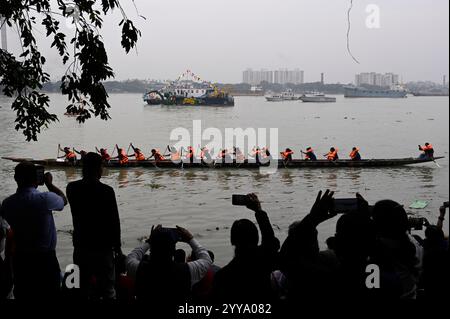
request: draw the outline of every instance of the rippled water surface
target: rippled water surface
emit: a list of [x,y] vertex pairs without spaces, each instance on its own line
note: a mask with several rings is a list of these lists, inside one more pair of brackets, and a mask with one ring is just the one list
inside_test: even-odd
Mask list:
[[[143,105],[140,95],[125,94],[110,96],[112,121],[92,120],[85,124],[78,124],[74,119],[64,117],[65,98],[59,95],[51,95],[51,109],[61,120],[44,132],[38,142],[26,143],[23,136],[14,130],[14,115],[10,108],[11,100],[0,96],[0,156],[47,158],[56,158],[58,144],[72,146],[78,149],[92,150],[95,146],[112,148],[115,143],[125,146],[132,142],[147,151],[153,147],[166,148],[171,130],[177,127],[192,128],[192,120],[202,120],[203,127],[232,128],[279,128],[279,147],[290,147],[297,151],[311,145],[316,149],[318,154],[324,154],[330,146],[338,146],[344,158],[354,145],[359,145],[365,158],[393,158],[417,156],[417,145],[429,141],[434,144],[438,154],[448,157],[439,162],[440,168],[433,163],[411,167],[375,169],[315,169],[281,170],[271,175],[264,175],[255,170],[167,170],[135,169],[106,171],[103,181],[114,188],[117,194],[122,225],[122,235],[125,253],[139,244],[138,239],[148,234],[152,225],[160,223],[169,227],[180,225],[189,228],[204,245],[216,253],[218,264],[224,265],[232,257],[233,251],[229,241],[229,229],[236,218],[254,218],[246,209],[231,206],[231,194],[257,192],[281,240],[285,238],[289,224],[305,215],[309,210],[319,189],[331,188],[338,191],[337,197],[349,197],[359,190],[372,203],[379,199],[392,198],[408,206],[416,199],[430,201],[426,209],[414,212],[436,221],[438,207],[449,198],[449,164],[448,160],[449,142],[449,99],[444,97],[412,98],[399,100],[345,99],[339,96],[336,104],[303,104],[299,102],[269,103],[258,97],[238,97],[234,108],[165,107]],[[72,247],[70,238],[71,222],[70,208],[66,208],[62,213],[54,214],[59,232],[58,243],[58,254],[62,266],[71,262]],[[14,163],[2,160],[0,164],[1,183],[0,200],[14,192],[16,187],[13,178]],[[63,188],[71,181],[81,178],[77,169],[53,170],[55,184]],[[335,219],[320,226],[321,242],[334,233]]]

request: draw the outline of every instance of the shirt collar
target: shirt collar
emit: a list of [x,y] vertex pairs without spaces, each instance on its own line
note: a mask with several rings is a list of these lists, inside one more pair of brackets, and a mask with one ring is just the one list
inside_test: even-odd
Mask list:
[[17,193],[35,193],[40,192],[34,187],[22,187],[24,188],[19,188],[17,189]]

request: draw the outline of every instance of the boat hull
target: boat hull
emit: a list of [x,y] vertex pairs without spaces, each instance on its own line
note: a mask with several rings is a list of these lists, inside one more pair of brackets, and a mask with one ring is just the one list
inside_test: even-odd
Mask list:
[[407,93],[406,91],[384,90],[373,90],[357,88],[347,88],[349,87],[345,88],[345,92],[344,97],[347,98],[405,98],[407,97]]
[[306,103],[334,103],[338,100],[336,98],[330,97],[302,97],[301,100]]
[[[289,162],[285,162],[282,160],[276,160],[276,166],[281,169],[290,168],[294,169],[307,168],[354,168],[377,167],[395,167],[427,163],[444,158],[445,157],[437,157],[433,159],[406,158],[400,159],[376,159],[356,161],[346,160],[340,160],[333,162],[326,160],[311,161],[301,160],[293,160]],[[224,163],[218,162],[210,164],[203,163],[199,161],[193,163],[187,162],[181,163],[177,163],[167,160],[158,162],[152,161],[135,161],[131,160],[126,166],[121,165],[116,161],[112,161],[105,163],[105,167],[123,169],[137,167],[153,169],[156,168],[179,169],[193,169],[197,168],[216,169],[224,168],[235,169],[256,169],[269,165],[263,165],[250,160],[243,163]],[[19,158],[4,157],[4,159],[19,163],[26,161],[47,167],[60,168],[81,167],[83,162],[79,161],[73,163],[63,162],[52,159],[38,160]]]

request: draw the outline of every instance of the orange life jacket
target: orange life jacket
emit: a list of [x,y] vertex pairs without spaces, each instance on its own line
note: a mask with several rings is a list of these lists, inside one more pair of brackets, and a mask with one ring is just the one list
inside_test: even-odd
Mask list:
[[109,161],[111,160],[111,156],[106,152],[104,152],[100,155],[102,156],[102,160],[105,161]]
[[129,159],[126,153],[124,152],[126,151],[122,151],[119,155],[119,164],[124,165],[128,164],[129,163]]
[[293,155],[295,153],[292,151],[284,151],[286,152],[282,152],[281,154],[283,158],[283,159],[287,159]]
[[66,159],[69,160],[76,159],[76,154],[74,152],[70,151],[67,153],[66,154]]
[[338,151],[337,148],[334,152],[330,151],[327,155],[327,159],[330,161],[334,161],[338,159]]
[[173,161],[177,161],[181,160],[181,156],[179,152],[174,152],[176,153],[172,153],[171,156],[171,160]]
[[430,143],[430,145],[422,147],[422,150],[425,151],[430,151],[434,150],[433,144],[432,146]]
[[138,161],[144,161],[145,159],[145,157],[143,153],[138,151],[135,151],[135,159]]
[[164,161],[165,159],[165,157],[158,151],[156,151],[154,155],[155,160],[158,161]]
[[360,150],[361,149],[357,149],[353,151],[352,151],[349,156],[350,156],[351,159],[355,159],[357,156]]

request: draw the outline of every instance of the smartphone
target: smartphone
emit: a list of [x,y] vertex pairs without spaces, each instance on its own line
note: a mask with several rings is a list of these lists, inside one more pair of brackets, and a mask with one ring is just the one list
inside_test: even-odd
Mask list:
[[334,199],[333,206],[333,211],[336,213],[340,214],[344,214],[358,211],[358,199],[356,198],[349,198],[345,199]]
[[44,166],[36,166],[36,170],[37,184],[40,186],[44,185],[44,182],[45,170]]
[[170,235],[174,242],[179,243],[177,242],[181,242],[181,236],[179,230],[175,228],[163,228],[162,227],[161,232],[165,232],[169,234],[171,234]]
[[246,195],[232,195],[232,205],[237,206],[247,206],[247,205],[249,201],[249,197]]

